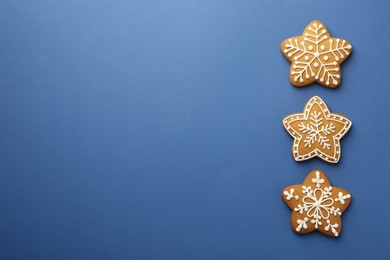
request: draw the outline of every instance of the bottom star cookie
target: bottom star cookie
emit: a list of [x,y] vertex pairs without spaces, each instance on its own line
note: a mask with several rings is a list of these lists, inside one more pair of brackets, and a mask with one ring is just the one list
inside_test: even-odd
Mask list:
[[326,235],[333,237],[338,237],[341,232],[342,224],[341,215],[347,208],[351,201],[351,196],[349,192],[343,189],[331,186],[331,183],[323,172],[319,170],[314,170],[308,174],[302,185],[299,184],[286,187],[282,192],[283,200],[292,211],[291,219],[291,223],[293,231],[299,234],[305,234],[317,230]]

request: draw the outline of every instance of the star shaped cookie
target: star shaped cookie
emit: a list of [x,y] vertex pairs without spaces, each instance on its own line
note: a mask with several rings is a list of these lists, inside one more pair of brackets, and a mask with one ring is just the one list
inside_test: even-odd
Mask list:
[[289,115],[283,119],[283,124],[285,128],[294,139],[292,149],[293,158],[297,161],[302,161],[310,159],[316,156],[329,163],[336,163],[339,161],[341,154],[340,139],[347,133],[353,123],[346,117],[340,114],[331,113],[323,100],[319,96],[314,96],[305,105],[303,113],[297,113]]
[[316,82],[326,87],[333,88],[338,87],[341,81],[341,77],[340,64],[347,59],[352,51],[352,45],[346,40],[331,37],[326,27],[322,22],[315,20],[310,23],[305,29],[302,35],[289,38],[285,40],[281,43],[281,49],[285,57],[292,63],[290,69],[290,82],[295,86],[300,87],[309,85]]
[[291,224],[293,231],[299,234],[305,234],[317,230],[326,235],[333,237],[339,236],[342,226],[341,215],[347,208],[351,201],[351,195],[346,190],[332,186],[325,174],[319,170],[314,170],[308,174],[302,185],[294,185],[286,187],[282,192],[283,200],[292,211],[291,220]]

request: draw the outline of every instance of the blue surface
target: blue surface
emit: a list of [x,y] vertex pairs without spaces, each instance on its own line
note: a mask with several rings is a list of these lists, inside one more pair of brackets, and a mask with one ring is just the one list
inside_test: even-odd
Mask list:
[[[51,0],[29,1],[1,0],[0,5],[0,209],[0,259],[257,259],[307,259],[308,254],[324,260],[330,254],[336,259],[384,259],[389,257],[390,229],[386,220],[390,213],[388,197],[390,178],[389,126],[390,20],[390,1],[384,1],[277,1],[124,1]],[[284,38],[301,34],[306,25],[315,18],[323,21],[333,36],[344,38],[353,44],[354,52],[342,66],[343,83],[336,91],[316,84],[298,90],[289,83],[289,63],[280,52],[279,45]],[[280,193],[285,186],[302,182],[308,172],[316,168],[324,170],[334,185],[349,190],[353,196],[353,203],[343,216],[343,230],[340,239],[332,239],[317,233],[305,236],[295,235],[290,228],[290,211],[283,203]],[[281,125],[282,118],[291,113],[300,112],[308,99],[315,95],[322,97],[333,111],[349,116],[353,123],[352,129],[342,141],[343,154],[339,165],[330,165],[317,159],[302,163],[295,163],[291,154],[292,139]]]

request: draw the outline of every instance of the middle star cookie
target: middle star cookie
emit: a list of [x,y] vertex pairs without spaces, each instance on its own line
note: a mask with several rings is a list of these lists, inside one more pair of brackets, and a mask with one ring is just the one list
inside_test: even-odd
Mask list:
[[293,156],[296,161],[302,161],[310,159],[316,156],[329,163],[336,163],[339,161],[341,154],[340,139],[347,133],[353,123],[346,117],[340,114],[331,113],[323,100],[319,96],[314,96],[305,105],[303,113],[297,113],[289,115],[283,119],[283,125],[288,132],[294,139],[292,147],[292,152]]

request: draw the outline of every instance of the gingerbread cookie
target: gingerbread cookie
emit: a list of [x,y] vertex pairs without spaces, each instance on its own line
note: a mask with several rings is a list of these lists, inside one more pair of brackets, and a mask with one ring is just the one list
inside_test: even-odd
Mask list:
[[283,199],[287,205],[292,210],[291,221],[292,229],[299,234],[305,234],[317,230],[324,234],[332,237],[336,237],[340,234],[342,225],[341,218],[342,213],[347,209],[351,201],[351,196],[347,190],[331,186],[331,184],[324,173],[319,170],[314,170],[308,174],[302,185],[294,185],[286,187],[282,192]]
[[324,25],[320,21],[316,20],[308,25],[301,36],[297,36],[287,39],[281,43],[281,49],[285,57],[292,63],[290,69],[290,82],[295,86],[300,87],[309,85],[315,82],[317,82],[325,87],[334,88],[338,87],[341,81],[341,77],[340,64],[349,56],[352,51],[352,45],[345,40],[337,38],[332,38]]
[[293,156],[296,161],[302,161],[310,159],[316,156],[330,163],[336,163],[340,160],[341,152],[340,139],[347,133],[353,123],[346,117],[340,114],[331,113],[323,100],[319,96],[314,96],[305,105],[303,113],[297,113],[289,115],[283,119],[283,124],[285,128],[294,139],[292,147],[292,152]]

